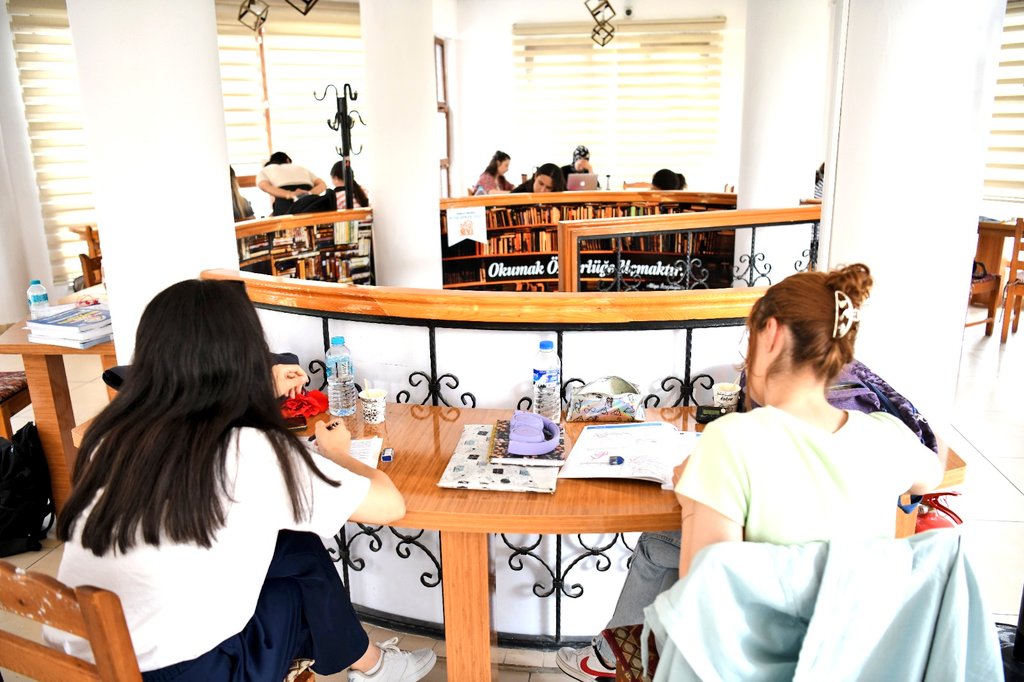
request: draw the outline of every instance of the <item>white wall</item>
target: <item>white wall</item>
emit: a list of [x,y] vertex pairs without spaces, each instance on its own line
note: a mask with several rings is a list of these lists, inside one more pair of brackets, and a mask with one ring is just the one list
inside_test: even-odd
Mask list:
[[30,147],[14,52],[6,3],[0,3],[0,194],[3,198],[0,204],[0,325],[16,322],[28,315],[25,292],[29,279],[40,279],[47,288],[53,302],[65,293],[54,289]]
[[[571,161],[572,145],[565,149],[552,149],[540,159],[528,151],[535,132],[518,125],[516,114],[512,27],[516,23],[543,22],[585,22],[592,21],[582,2],[541,0],[494,1],[490,0],[458,0],[459,36],[457,40],[458,58],[449,68],[449,77],[457,78],[459,97],[454,103],[459,116],[456,135],[457,176],[452,177],[453,195],[463,195],[467,186],[473,185],[496,149],[500,149],[513,156],[508,179],[518,179],[521,173],[531,173],[534,166],[549,161],[567,165]],[[635,0],[633,20],[644,20],[718,16],[726,16],[722,60],[721,126],[718,149],[703,168],[678,169],[686,175],[690,189],[721,191],[724,183],[735,184],[738,176],[743,62],[747,0]],[[619,13],[612,21],[616,25],[627,23],[621,1],[613,3]],[[602,169],[595,157],[594,162],[599,174],[615,171]],[[671,158],[672,152],[669,148],[664,156]]]
[[857,355],[919,406],[932,421],[947,420],[955,391],[965,315],[966,287],[976,243],[976,227],[982,191],[983,156],[991,107],[993,68],[1000,39],[1004,3],[1000,0],[966,3],[925,0],[891,0],[869,4],[843,0],[839,7],[849,14],[840,68],[841,112],[832,140],[837,153],[831,202],[826,202],[825,222],[831,224],[831,243],[828,255],[831,265],[863,261],[871,267],[876,283],[862,323]]

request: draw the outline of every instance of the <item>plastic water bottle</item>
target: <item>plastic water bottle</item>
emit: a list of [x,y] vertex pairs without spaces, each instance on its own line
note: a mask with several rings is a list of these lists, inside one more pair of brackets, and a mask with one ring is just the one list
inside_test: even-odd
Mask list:
[[49,311],[49,304],[47,290],[38,279],[32,279],[27,290],[27,299],[31,319],[35,319],[45,317]]
[[332,416],[351,416],[355,411],[357,393],[354,382],[354,369],[350,350],[345,345],[345,338],[341,336],[334,336],[331,340],[331,345],[326,356],[326,363],[328,388],[329,411]]
[[557,422],[561,420],[561,380],[560,361],[555,351],[553,342],[549,340],[539,342],[539,350],[534,360],[533,381],[533,412],[539,414]]

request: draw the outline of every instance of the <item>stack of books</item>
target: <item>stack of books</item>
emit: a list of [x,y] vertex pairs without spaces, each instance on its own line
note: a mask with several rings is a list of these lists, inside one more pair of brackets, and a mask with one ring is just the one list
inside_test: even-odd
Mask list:
[[25,324],[29,332],[28,340],[32,342],[83,349],[112,340],[112,328],[109,308],[103,304],[85,307],[75,307],[57,312],[45,317],[30,320]]

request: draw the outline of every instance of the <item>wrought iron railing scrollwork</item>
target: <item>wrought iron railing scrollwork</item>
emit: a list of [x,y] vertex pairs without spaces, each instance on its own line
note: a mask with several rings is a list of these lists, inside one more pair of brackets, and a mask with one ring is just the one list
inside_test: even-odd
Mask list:
[[[429,325],[428,330],[430,372],[416,371],[409,375],[408,382],[412,388],[417,388],[425,384],[428,390],[419,404],[425,405],[429,402],[434,406],[443,405],[447,407],[453,406],[442,392],[442,388],[456,390],[460,385],[460,381],[456,375],[449,373],[438,375],[437,364],[436,339],[436,328]],[[463,406],[468,407],[476,407],[476,398],[471,392],[463,392],[459,397]],[[403,389],[396,394],[396,403],[409,403],[412,398],[411,390]]]
[[536,535],[536,541],[525,545],[514,545],[504,533],[499,535],[502,541],[511,552],[507,559],[508,566],[514,571],[523,571],[525,567],[524,558],[528,558],[545,570],[550,579],[549,585],[542,582],[533,583],[532,591],[535,596],[542,599],[555,595],[555,641],[561,643],[561,600],[563,596],[573,599],[578,599],[585,593],[582,583],[570,583],[568,579],[569,573],[585,559],[595,559],[594,568],[598,571],[607,572],[613,564],[607,553],[620,541],[628,551],[632,550],[621,533],[616,533],[607,544],[592,546],[586,544],[582,535],[576,535],[577,541],[583,550],[567,561],[563,558],[563,544],[565,536],[555,536],[555,559],[554,566],[549,565],[537,551],[544,539],[544,535]]
[[343,583],[349,585],[349,571],[362,572],[366,566],[366,560],[355,555],[353,546],[362,537],[370,538],[366,547],[372,554],[382,551],[384,545],[381,534],[385,527],[398,541],[395,546],[395,554],[403,559],[411,559],[413,548],[419,549],[435,567],[434,572],[426,571],[420,574],[420,582],[424,587],[433,588],[441,584],[442,572],[440,561],[429,548],[420,541],[426,530],[416,530],[411,533],[404,533],[394,527],[356,523],[360,530],[350,536],[345,525],[332,538],[334,545],[327,548],[334,562],[343,565]]

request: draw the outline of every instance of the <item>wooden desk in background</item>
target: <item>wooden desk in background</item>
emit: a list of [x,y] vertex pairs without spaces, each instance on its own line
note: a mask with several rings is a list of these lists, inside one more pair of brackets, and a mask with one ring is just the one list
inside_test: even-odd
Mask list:
[[15,324],[0,336],[0,354],[17,354],[22,356],[32,403],[34,417],[50,472],[55,503],[59,512],[70,493],[70,474],[78,450],[72,441],[72,432],[75,422],[64,363],[62,355],[99,355],[104,369],[116,366],[114,342],[107,342],[82,350],[53,345],[29,342],[24,320]]
[[[403,493],[407,513],[395,526],[439,531],[441,546],[444,627],[449,680],[473,682],[498,677],[490,658],[495,638],[491,618],[493,571],[490,561],[488,535],[498,533],[556,534],[599,533],[679,529],[680,510],[673,493],[648,482],[604,479],[561,479],[553,495],[438,488],[438,482],[460,438],[464,424],[487,424],[509,416],[510,410],[454,408],[388,403],[385,423],[367,426],[358,416],[343,419],[355,438],[381,435],[385,447],[395,448],[394,462],[379,464]],[[695,428],[691,408],[648,409],[648,417],[668,422],[683,430]],[[955,453],[945,448],[947,472],[941,487],[946,488],[963,481],[965,465]],[[585,424],[566,423],[566,446],[570,448]],[[75,428],[76,443],[80,443],[88,423]],[[897,511],[898,516],[909,519],[909,534],[913,532],[913,516]],[[329,418],[324,414],[311,421]]]

